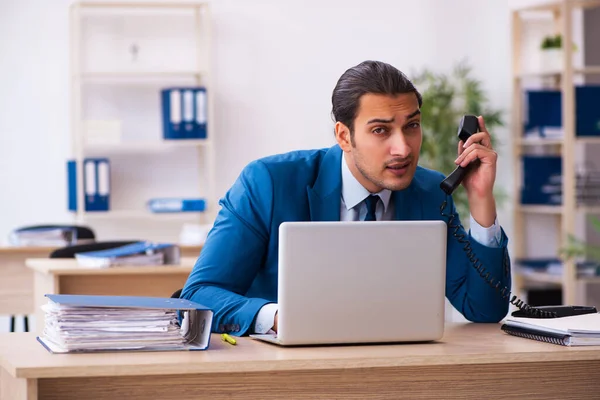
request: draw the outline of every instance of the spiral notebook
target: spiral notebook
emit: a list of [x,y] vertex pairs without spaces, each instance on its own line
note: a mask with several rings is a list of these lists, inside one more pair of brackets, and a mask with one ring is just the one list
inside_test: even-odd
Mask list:
[[501,328],[504,332],[511,335],[554,344],[566,346],[600,346],[600,313],[594,313],[581,315],[557,318],[546,319],[528,318],[508,318]]

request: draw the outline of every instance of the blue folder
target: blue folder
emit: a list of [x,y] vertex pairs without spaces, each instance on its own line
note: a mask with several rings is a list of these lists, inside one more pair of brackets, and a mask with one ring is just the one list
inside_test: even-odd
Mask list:
[[149,200],[147,204],[149,210],[154,213],[184,212],[204,212],[206,207],[205,200],[201,198],[155,198]]
[[[84,203],[83,207],[85,211],[92,212],[109,211],[110,207],[110,162],[108,158],[85,158],[83,162],[83,179]],[[77,211],[77,178],[78,168],[75,160],[70,160],[67,162],[68,194],[68,211]]]
[[185,87],[170,87],[162,89],[160,94],[161,104],[161,114],[163,126],[163,138],[167,140],[180,139],[207,139],[208,112],[206,87],[197,86]]
[[[206,350],[209,346],[210,342],[213,313],[211,309],[186,299],[134,296],[74,295],[46,294],[47,298],[58,305],[68,306],[75,315],[77,308],[88,311],[100,308],[121,309],[126,313],[131,312],[132,314],[141,309],[166,310],[173,310],[179,313],[181,328],[185,338],[184,345],[143,346],[133,349],[129,348],[123,351],[180,351],[184,350],[193,351]],[[59,348],[44,336],[36,338],[50,353],[73,353],[110,352],[121,351],[113,349],[89,349],[67,350]],[[92,319],[86,319],[82,323],[91,322]],[[99,319],[93,319],[92,321],[99,321]]]
[[179,246],[168,243],[156,243],[148,241],[142,241],[109,249],[83,252],[76,253],[75,257],[80,265],[91,267],[108,267],[112,265],[125,265],[130,264],[155,265],[155,255],[160,255],[160,265],[172,265],[180,263],[180,250]]

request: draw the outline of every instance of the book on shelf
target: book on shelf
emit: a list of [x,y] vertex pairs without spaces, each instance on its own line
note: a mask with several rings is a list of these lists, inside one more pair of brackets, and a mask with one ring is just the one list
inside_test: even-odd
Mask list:
[[110,249],[84,252],[74,254],[78,264],[85,267],[98,268],[103,268],[119,266],[128,266],[171,265],[180,264],[180,249],[177,245],[166,243],[157,243],[146,241],[142,241]]
[[209,345],[213,311],[197,303],[184,299],[149,297],[123,296],[53,295],[46,295],[48,302],[41,307],[44,312],[44,327],[42,335],[36,338],[50,353],[75,353],[133,351],[169,351],[206,350]]

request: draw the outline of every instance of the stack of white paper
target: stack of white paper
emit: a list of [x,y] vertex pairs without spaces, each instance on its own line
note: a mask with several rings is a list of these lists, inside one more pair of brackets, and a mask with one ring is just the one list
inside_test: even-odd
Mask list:
[[595,346],[600,346],[600,313],[586,314],[549,319],[539,318],[511,317],[506,319],[504,325],[509,328],[504,328],[507,333],[535,340],[557,342],[548,338],[560,339],[558,344],[570,346],[578,346],[582,345]]
[[[210,341],[213,313],[209,308],[185,299],[135,296],[118,296],[47,294],[49,302],[41,307],[45,313],[43,334],[36,339],[52,353],[74,353],[120,351],[177,351],[182,350],[195,351],[207,349]],[[178,313],[181,313],[182,320],[180,325]]]
[[44,341],[53,352],[68,352],[82,350],[91,351],[114,350],[134,350],[169,348],[175,350],[185,348],[184,339],[178,325],[176,311],[172,310],[114,307],[83,307],[58,304],[51,301],[42,306],[45,316]]

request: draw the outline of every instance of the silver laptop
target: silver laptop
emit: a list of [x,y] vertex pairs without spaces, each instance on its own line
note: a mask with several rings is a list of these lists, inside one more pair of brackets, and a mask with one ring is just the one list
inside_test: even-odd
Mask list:
[[255,334],[250,337],[282,345],[306,345],[433,341],[442,338],[444,327],[447,226],[443,221],[405,221],[337,222],[287,222],[280,225],[279,232],[278,313],[278,334]]

